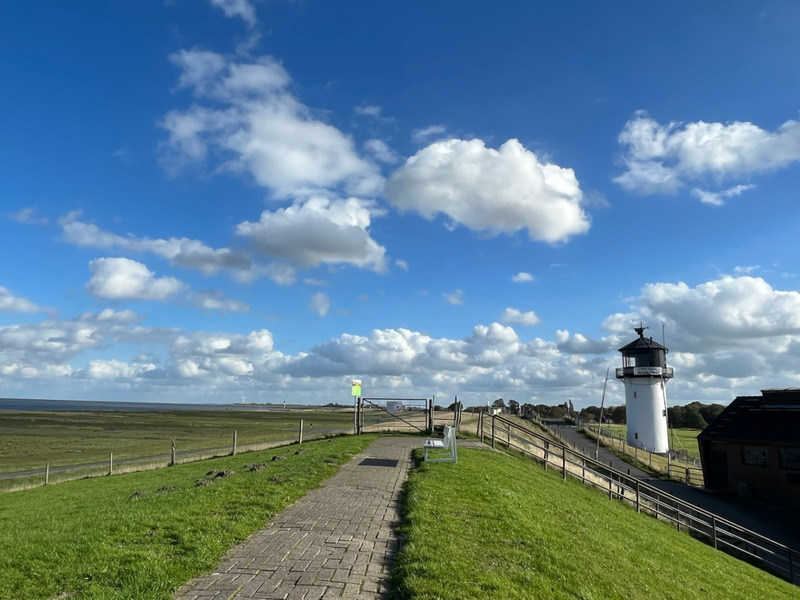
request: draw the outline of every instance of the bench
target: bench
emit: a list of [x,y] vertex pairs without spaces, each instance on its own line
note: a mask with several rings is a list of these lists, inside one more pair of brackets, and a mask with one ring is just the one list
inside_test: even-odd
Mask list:
[[[424,450],[424,462],[457,462],[457,455],[456,432],[455,427],[447,425],[444,428],[443,439],[426,439],[423,444]],[[436,458],[429,458],[429,450],[447,452],[447,456]]]

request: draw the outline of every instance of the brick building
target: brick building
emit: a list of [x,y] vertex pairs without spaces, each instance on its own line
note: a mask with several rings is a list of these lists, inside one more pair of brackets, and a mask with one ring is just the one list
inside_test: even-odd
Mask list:
[[762,396],[739,396],[704,430],[697,436],[706,488],[713,491],[736,493],[800,510],[800,388],[762,390]]

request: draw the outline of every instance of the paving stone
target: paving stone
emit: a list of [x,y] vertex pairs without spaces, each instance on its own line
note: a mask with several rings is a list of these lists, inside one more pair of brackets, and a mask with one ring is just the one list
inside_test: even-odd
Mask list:
[[[386,579],[398,545],[396,529],[400,519],[400,492],[409,467],[411,450],[420,445],[418,439],[383,437],[378,439],[341,469],[336,475],[275,517],[265,528],[231,549],[212,573],[189,582],[174,596],[175,600],[239,599],[246,600],[326,600],[333,598],[352,600],[388,600],[390,596]],[[383,467],[359,464],[366,458],[390,459],[399,461],[396,467]]]

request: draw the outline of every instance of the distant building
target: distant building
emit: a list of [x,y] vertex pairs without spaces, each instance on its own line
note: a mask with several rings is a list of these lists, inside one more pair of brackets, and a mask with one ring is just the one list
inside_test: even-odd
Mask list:
[[735,398],[711,424],[697,436],[706,488],[713,491],[735,493],[800,510],[800,388],[762,390],[762,396],[742,396]]

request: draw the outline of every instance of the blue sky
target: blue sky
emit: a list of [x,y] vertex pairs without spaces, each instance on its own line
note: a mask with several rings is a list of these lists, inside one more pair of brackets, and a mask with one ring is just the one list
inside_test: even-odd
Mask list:
[[[800,38],[796,35],[800,10],[795,2],[616,3],[348,2],[265,0],[173,0],[169,2],[5,3],[0,12],[0,396],[186,402],[278,401],[347,402],[351,378],[362,378],[366,395],[458,397],[470,405],[502,398],[538,403],[598,404],[606,368],[620,365],[618,348],[631,340],[640,319],[660,341],[663,323],[675,376],[667,390],[671,403],[721,402],[768,387],[800,386],[800,304],[798,252],[800,169]],[[622,385],[612,384],[610,402],[622,403]]]

